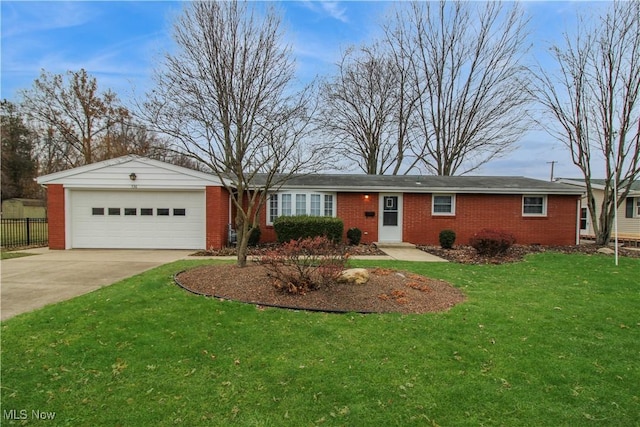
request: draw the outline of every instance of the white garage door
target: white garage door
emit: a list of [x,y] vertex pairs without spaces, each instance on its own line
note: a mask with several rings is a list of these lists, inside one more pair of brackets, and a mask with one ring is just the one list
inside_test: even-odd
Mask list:
[[71,232],[71,248],[118,248],[141,249],[200,249],[205,247],[205,195],[203,191],[168,192],[164,191],[88,191],[74,190],[70,192]]

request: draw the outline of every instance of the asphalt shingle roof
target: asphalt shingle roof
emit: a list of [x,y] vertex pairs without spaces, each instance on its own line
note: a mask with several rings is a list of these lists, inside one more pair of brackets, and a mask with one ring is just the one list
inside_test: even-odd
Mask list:
[[308,175],[297,175],[290,178],[283,187],[283,189],[295,189],[304,188],[331,191],[384,191],[417,192],[496,193],[513,194],[532,193],[581,194],[583,190],[571,185],[522,177],[462,176],[441,176],[407,175],[392,176],[386,175],[329,174],[310,174]]

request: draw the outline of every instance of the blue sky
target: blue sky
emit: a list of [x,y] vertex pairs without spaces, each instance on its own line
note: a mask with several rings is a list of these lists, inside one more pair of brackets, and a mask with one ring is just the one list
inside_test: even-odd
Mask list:
[[[1,67],[0,98],[16,102],[18,90],[30,88],[42,69],[55,74],[83,68],[96,78],[102,91],[110,87],[126,104],[152,87],[150,76],[163,51],[171,49],[171,28],[174,17],[182,10],[181,2],[165,1],[103,1],[81,2],[35,1],[4,1],[0,2],[1,18]],[[287,37],[296,55],[299,78],[304,81],[333,72],[341,51],[348,45],[362,43],[372,39],[378,33],[378,26],[393,2],[288,1],[275,4],[283,13]],[[517,149],[506,158],[491,162],[476,173],[487,175],[521,175],[548,180],[550,165],[545,162],[556,160],[556,176],[577,176],[577,170],[572,164],[564,146],[554,141],[545,132],[533,131],[523,136]],[[543,64],[549,43],[560,40],[563,32],[575,25],[576,11],[597,10],[603,3],[587,2],[550,2],[523,2],[522,6],[530,17],[532,55]]]

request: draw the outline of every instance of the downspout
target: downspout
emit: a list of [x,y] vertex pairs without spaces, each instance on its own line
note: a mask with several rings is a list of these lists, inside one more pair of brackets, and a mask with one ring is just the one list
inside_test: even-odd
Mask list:
[[69,188],[64,187],[64,203],[65,225],[65,250],[72,249],[72,235],[71,226],[72,228],[71,219],[71,210],[72,202],[71,197],[71,192]]
[[229,218],[228,223],[228,228],[233,228],[232,211],[232,197],[231,192],[228,197],[229,201],[228,218]]
[[580,235],[581,227],[580,229],[581,217],[581,200],[580,197],[577,201],[577,212],[576,233],[576,238],[575,243],[577,247],[580,243]]

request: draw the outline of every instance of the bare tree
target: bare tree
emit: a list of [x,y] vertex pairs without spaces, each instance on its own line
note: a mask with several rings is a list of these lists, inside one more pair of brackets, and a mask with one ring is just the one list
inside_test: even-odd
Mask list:
[[[564,46],[552,45],[551,52],[559,71],[552,73],[540,68],[537,73],[536,84],[532,92],[553,121],[540,123],[570,150],[573,162],[582,172],[586,184],[588,205],[597,243],[605,246],[610,240],[615,210],[627,197],[632,183],[640,174],[640,62],[640,1],[613,2],[606,14],[590,25],[582,21],[576,35],[565,35]],[[596,201],[591,181],[594,173],[605,172],[604,198],[597,218]],[[605,171],[594,171],[594,162],[599,158],[604,158]],[[617,197],[614,189],[617,185],[618,191]]]
[[58,159],[53,163],[59,163],[62,168],[74,167],[105,159],[97,155],[98,147],[102,143],[107,129],[115,123],[128,120],[128,111],[120,105],[116,95],[109,90],[103,93],[99,93],[97,80],[82,69],[76,72],[68,71],[66,76],[51,74],[43,70],[40,77],[34,81],[33,89],[21,91],[21,107],[24,113],[30,120],[30,125],[35,129],[41,129],[41,140],[48,144],[54,144],[43,148],[42,152],[50,152]]
[[265,202],[269,191],[280,186],[291,174],[312,168],[327,157],[317,153],[311,145],[301,145],[309,128],[309,94],[294,93],[294,65],[290,48],[283,44],[280,18],[270,6],[263,16],[259,16],[258,4],[231,2],[195,2],[188,4],[174,26],[173,35],[178,53],[165,55],[164,65],[156,74],[156,89],[149,95],[143,111],[153,128],[176,139],[189,155],[206,165],[215,173],[228,190],[236,210],[235,224],[238,235],[238,266],[246,266],[247,246],[251,228],[257,225],[259,211]]
[[415,94],[419,96],[416,119],[424,152],[422,158],[423,166],[439,175],[452,175],[470,172],[491,160],[508,152],[527,128],[527,121],[523,119],[525,108],[530,99],[522,86],[527,72],[521,60],[528,49],[526,42],[526,20],[517,4],[507,8],[498,2],[477,3],[440,1],[439,3],[415,2],[406,7],[400,5],[386,30],[387,38],[396,50],[411,58]]
[[319,122],[329,138],[333,138],[340,153],[353,162],[367,174],[398,174],[402,168],[409,171],[413,165],[403,165],[409,142],[407,129],[408,121],[404,120],[407,107],[406,98],[409,93],[403,85],[405,74],[390,52],[385,52],[381,46],[374,44],[357,48],[351,47],[345,51],[339,64],[337,75],[325,82],[321,89],[321,110],[319,116]]

